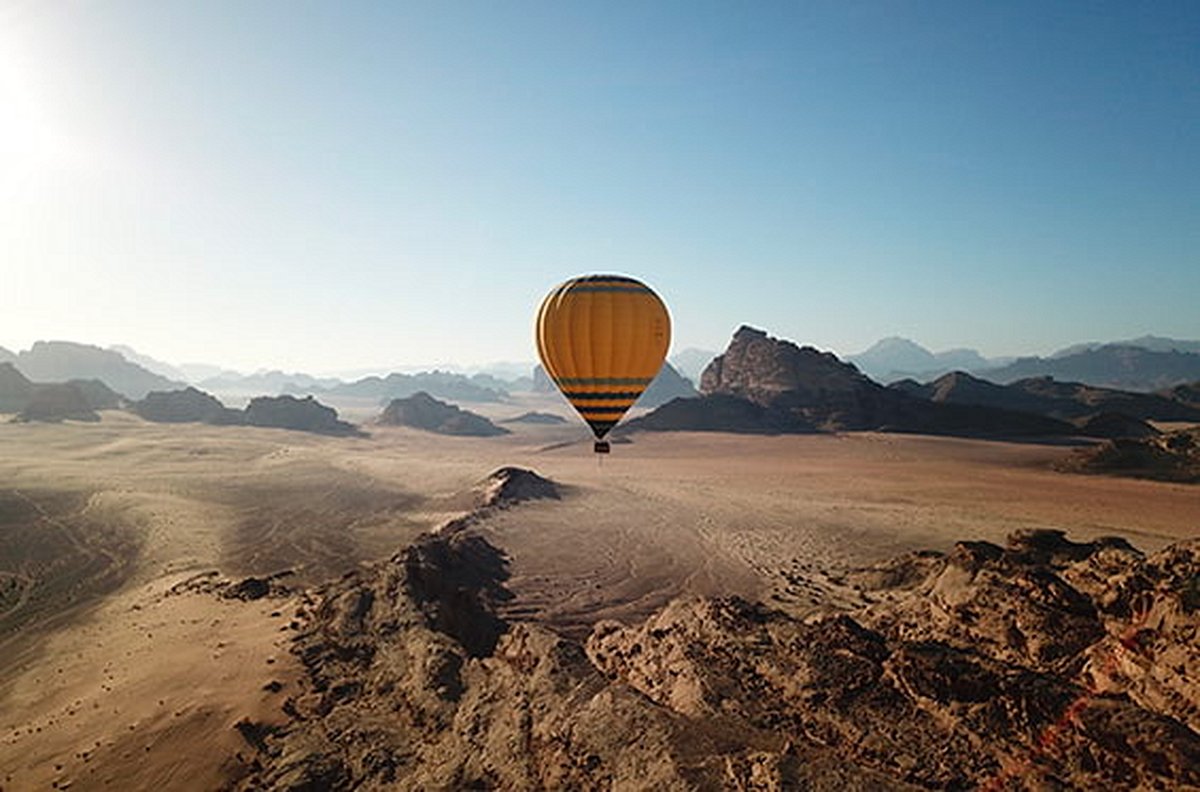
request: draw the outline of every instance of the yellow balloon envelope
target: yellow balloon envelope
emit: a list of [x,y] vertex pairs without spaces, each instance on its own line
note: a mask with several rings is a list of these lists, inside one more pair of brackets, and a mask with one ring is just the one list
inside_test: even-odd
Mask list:
[[[649,287],[633,278],[614,275],[591,275],[574,278],[553,289],[543,301],[538,313],[536,335],[539,354],[548,375],[591,428],[599,442],[634,403],[662,367],[670,342],[670,317],[662,300]],[[597,442],[596,451],[607,451],[607,443]]]

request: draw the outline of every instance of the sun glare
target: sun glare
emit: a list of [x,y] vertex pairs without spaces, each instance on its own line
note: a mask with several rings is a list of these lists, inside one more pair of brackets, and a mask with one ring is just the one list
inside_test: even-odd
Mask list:
[[77,166],[84,161],[80,145],[66,134],[51,112],[51,99],[37,83],[38,62],[5,41],[0,51],[7,54],[0,62],[0,115],[0,171],[6,178],[28,176],[47,169]]

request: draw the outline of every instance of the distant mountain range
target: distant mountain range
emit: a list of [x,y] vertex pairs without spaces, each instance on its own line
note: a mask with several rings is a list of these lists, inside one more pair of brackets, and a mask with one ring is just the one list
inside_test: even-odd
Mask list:
[[875,380],[886,383],[906,379],[926,381],[954,371],[962,371],[1001,383],[1032,377],[1049,377],[1080,382],[1091,385],[1145,391],[1151,391],[1200,379],[1200,341],[1190,341],[1153,336],[1143,337],[1115,343],[1085,343],[1059,350],[1048,357],[988,358],[971,349],[957,349],[935,353],[910,340],[898,337],[885,338],[863,352],[845,359]]
[[17,353],[11,361],[31,381],[47,383],[59,383],[80,379],[92,379],[99,380],[116,392],[133,399],[140,399],[152,390],[168,390],[183,387],[183,383],[152,372],[140,365],[128,360],[119,352],[85,344],[63,341],[37,341],[30,349]]
[[1059,350],[1051,354],[1050,358],[1058,358],[1098,349],[1105,346],[1130,346],[1157,352],[1168,352],[1172,351],[1196,353],[1200,353],[1200,341],[1183,340],[1151,335],[1145,335],[1137,338],[1106,342],[1087,342],[1070,346]]
[[499,387],[487,387],[497,382],[489,375],[477,375],[479,381],[461,374],[435,371],[416,374],[391,373],[384,377],[370,376],[351,383],[336,382],[330,386],[311,385],[306,387],[292,385],[284,386],[287,392],[318,395],[322,394],[371,398],[381,403],[410,397],[422,392],[428,395],[455,401],[486,402],[500,402],[507,398],[509,392]]
[[1200,353],[1173,351],[1155,351],[1127,345],[1106,345],[1097,348],[1053,358],[1021,358],[1005,366],[978,372],[988,379],[1002,384],[1030,377],[1050,377],[1093,385],[1141,391],[1151,391],[1200,380]]
[[[265,395],[358,396],[384,403],[423,391],[439,399],[472,402],[494,402],[506,399],[510,393],[550,388],[539,365],[530,375],[520,372],[521,363],[504,363],[471,375],[443,370],[361,377],[354,381],[273,370],[244,374],[205,364],[172,365],[120,345],[106,348],[66,341],[38,341],[28,350],[16,352],[0,347],[0,362],[11,362],[31,381],[45,383],[95,379],[125,397],[136,401],[152,391],[177,390],[190,383],[220,395],[239,397]],[[956,370],[1002,385],[1032,378],[1046,377],[1103,388],[1149,392],[1200,381],[1200,342],[1148,335],[1117,343],[1086,342],[1061,349],[1046,357],[989,358],[972,349],[960,348],[935,353],[908,339],[893,337],[881,340],[866,351],[845,359],[875,381],[885,383],[907,380],[929,382]],[[708,350],[689,348],[674,354],[637,406],[652,409],[678,397],[696,396],[694,385],[716,355]]]
[[32,382],[10,362],[0,362],[0,413],[17,413],[17,421],[48,421],[75,420],[96,421],[100,419],[95,410],[116,408],[123,404],[123,398],[98,380],[73,380],[57,383],[44,383]]
[[886,382],[907,377],[924,377],[956,370],[973,372],[1007,363],[1008,359],[987,359],[974,349],[962,348],[935,353],[908,339],[894,336],[880,340],[864,352],[846,357],[846,361],[852,363],[869,376],[880,381]]

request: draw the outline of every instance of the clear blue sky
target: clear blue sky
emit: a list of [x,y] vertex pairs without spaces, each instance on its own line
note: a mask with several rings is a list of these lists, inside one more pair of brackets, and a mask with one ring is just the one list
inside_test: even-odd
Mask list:
[[531,319],[540,297],[558,281],[581,272],[620,272],[644,278],[668,300],[675,321],[675,347],[722,348],[741,322],[841,353],[858,352],[883,335],[902,334],[930,347],[973,346],[988,354],[1049,351],[1072,342],[1153,334],[1200,338],[1200,3],[1142,2],[526,2],[316,3],[292,2],[17,2],[0,5],[0,193],[0,345],[17,349],[41,337],[128,344],[162,359],[317,371],[411,362],[532,359]]

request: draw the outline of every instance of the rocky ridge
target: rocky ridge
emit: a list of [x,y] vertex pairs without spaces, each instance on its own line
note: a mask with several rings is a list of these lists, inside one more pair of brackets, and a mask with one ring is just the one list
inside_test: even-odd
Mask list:
[[936,403],[879,385],[850,364],[840,361],[835,355],[768,336],[764,331],[744,326],[735,333],[729,347],[709,364],[700,381],[701,398],[690,404],[679,399],[627,424],[627,429],[766,432],[764,433],[873,430],[978,437],[1038,437],[1074,434],[1075,427],[1058,419],[987,406]]
[[1080,450],[1059,464],[1060,469],[1067,472],[1118,475],[1181,483],[1200,483],[1200,427],[1164,433],[1157,432],[1139,437],[1120,437],[1106,441],[1094,447]]
[[336,410],[320,403],[310,396],[299,398],[287,395],[275,397],[263,396],[252,399],[244,410],[235,410],[227,407],[214,396],[190,386],[181,390],[149,393],[145,398],[131,405],[130,410],[146,420],[161,423],[175,423],[196,422],[217,425],[242,425],[293,430],[333,435],[363,435],[357,426],[339,419]]
[[508,558],[464,520],[418,540],[383,563],[357,571],[306,594],[293,649],[306,672],[284,707],[290,719],[283,727],[244,728],[255,737],[239,789],[453,788],[458,789],[710,789],[1109,788],[1176,789],[1200,787],[1200,544],[1183,542],[1147,557],[1120,539],[1076,544],[1053,530],[1016,534],[1006,546],[964,541],[951,553],[913,553],[850,575],[872,602],[850,611],[819,613],[803,620],[738,598],[676,600],[641,624],[598,623],[582,645],[532,623],[507,622],[495,615],[507,592]]

